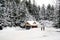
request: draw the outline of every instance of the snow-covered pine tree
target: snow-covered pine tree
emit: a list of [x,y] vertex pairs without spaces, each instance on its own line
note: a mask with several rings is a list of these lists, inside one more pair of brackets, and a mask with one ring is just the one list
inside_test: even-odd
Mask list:
[[60,28],[60,0],[56,0],[56,9],[57,19],[58,21],[56,25],[55,26],[55,27]]
[[45,8],[44,3],[41,9],[41,16],[40,14],[41,19],[45,20],[46,19],[45,16]]
[[55,17],[54,16],[54,11],[55,9],[53,5],[51,7],[50,19],[50,21],[53,21]]
[[4,15],[4,11],[5,7],[4,9],[5,5],[4,4],[4,0],[0,0],[0,29],[2,29],[4,25],[4,17],[5,19]]
[[31,4],[31,0],[27,1],[29,2],[26,2],[26,6],[30,14],[34,17],[35,17],[36,21],[40,20],[39,19],[39,9],[35,4],[35,0],[33,2],[33,4]]
[[49,3],[46,10],[47,19],[50,20],[51,9],[51,5]]

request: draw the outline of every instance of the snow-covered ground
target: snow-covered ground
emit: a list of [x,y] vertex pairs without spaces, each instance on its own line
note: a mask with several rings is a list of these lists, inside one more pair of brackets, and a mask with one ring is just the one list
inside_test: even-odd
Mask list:
[[0,40],[60,40],[60,29],[56,29],[52,27],[53,22],[51,21],[43,20],[42,22],[41,20],[39,24],[38,22],[38,25],[39,27],[43,25],[40,24],[43,23],[43,24],[46,28],[45,31],[41,31],[41,28],[31,28],[30,30],[23,29],[19,27],[11,27],[13,28],[7,27],[2,30],[0,30]]
[[18,28],[20,27],[14,28],[13,26],[12,28],[6,27],[8,28],[4,28],[4,30],[1,30],[0,33],[0,40],[60,40],[60,29],[50,28],[46,28],[46,30],[45,31],[41,31],[41,29],[39,28],[34,28],[29,30]]

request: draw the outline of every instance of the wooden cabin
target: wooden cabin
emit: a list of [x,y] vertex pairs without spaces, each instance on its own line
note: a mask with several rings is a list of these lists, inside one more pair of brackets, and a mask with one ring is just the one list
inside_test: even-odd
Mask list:
[[25,28],[28,29],[33,28],[37,28],[38,25],[37,25],[36,21],[28,21],[26,22],[25,23]]

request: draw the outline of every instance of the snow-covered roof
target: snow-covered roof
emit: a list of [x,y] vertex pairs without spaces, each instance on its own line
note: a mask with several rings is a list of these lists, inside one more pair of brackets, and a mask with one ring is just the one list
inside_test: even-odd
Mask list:
[[31,25],[37,25],[37,22],[35,21],[27,21],[27,23],[29,23]]

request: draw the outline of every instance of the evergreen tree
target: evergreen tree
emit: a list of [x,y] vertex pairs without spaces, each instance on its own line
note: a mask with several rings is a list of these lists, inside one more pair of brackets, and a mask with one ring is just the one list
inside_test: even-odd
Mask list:
[[26,4],[26,8],[27,7],[29,12],[32,16],[36,18],[37,22],[39,19],[39,9],[35,4],[31,4],[30,0],[29,3],[27,0]]
[[60,28],[60,0],[57,0],[56,8],[57,6],[56,13],[58,14],[58,18],[57,16],[58,19],[58,22],[56,26],[54,27]]
[[53,5],[52,4],[50,16],[50,20],[53,21],[55,17],[53,16],[55,16],[54,11],[55,10]]
[[51,10],[51,6],[52,5],[48,4],[46,13],[47,15],[47,19],[50,20]]
[[44,3],[41,9],[41,15],[43,20],[47,19],[45,17],[45,8]]

